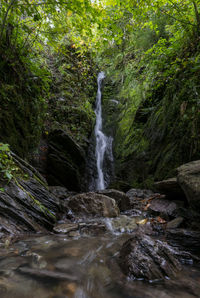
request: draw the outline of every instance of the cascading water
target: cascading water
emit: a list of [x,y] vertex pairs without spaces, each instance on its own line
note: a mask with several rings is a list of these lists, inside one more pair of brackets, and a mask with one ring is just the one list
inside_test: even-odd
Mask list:
[[110,161],[113,161],[112,148],[112,137],[108,137],[103,133],[102,128],[102,108],[101,99],[102,95],[101,90],[102,82],[105,77],[105,76],[104,72],[100,72],[97,79],[98,87],[97,95],[96,100],[96,107],[95,111],[96,117],[95,132],[96,146],[95,153],[96,157],[97,175],[96,188],[97,190],[101,190],[105,189],[105,183],[103,166],[104,156],[106,152],[108,156]]

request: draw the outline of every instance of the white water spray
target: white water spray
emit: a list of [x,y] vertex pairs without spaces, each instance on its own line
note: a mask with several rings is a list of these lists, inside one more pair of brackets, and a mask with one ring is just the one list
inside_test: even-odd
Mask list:
[[[96,117],[95,131],[96,145],[96,157],[97,173],[98,175],[96,184],[96,188],[97,190],[101,190],[105,189],[105,185],[103,169],[103,163],[105,151],[108,150],[110,151],[110,149],[112,146],[112,139],[111,137],[107,137],[102,131],[102,113],[101,96],[102,96],[101,92],[101,88],[102,82],[105,77],[105,76],[104,72],[100,72],[97,79],[98,87],[97,95],[96,100],[96,107],[95,111]],[[111,150],[111,154],[110,155],[112,160],[112,148]]]

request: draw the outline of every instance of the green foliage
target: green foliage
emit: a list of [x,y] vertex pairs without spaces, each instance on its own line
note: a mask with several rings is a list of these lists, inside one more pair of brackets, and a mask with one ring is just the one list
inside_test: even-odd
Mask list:
[[[74,22],[79,19],[76,25],[78,37],[87,27],[90,32],[89,25],[90,21],[95,19],[95,5],[91,5],[90,1],[75,0],[71,2],[50,0],[44,2],[21,0],[12,0],[8,1],[4,0],[0,2],[0,94],[1,102],[0,125],[0,133],[2,141],[10,144],[12,149],[23,157],[25,156],[36,147],[40,139],[46,117],[47,105],[49,101],[49,89],[51,84],[52,74],[52,68],[48,64],[50,54],[61,56],[66,54],[66,42],[69,46],[67,64],[60,62],[59,69],[61,74],[67,78],[64,82],[71,84],[71,72],[75,72],[72,65],[74,57],[70,57],[70,52],[75,52],[73,43],[68,41],[68,36],[73,35]],[[80,122],[84,117],[84,124],[89,116],[89,127],[94,118],[89,98],[84,98],[83,103],[80,99],[75,105],[75,113],[80,115]],[[91,63],[84,62],[84,57],[79,59],[80,65],[76,68],[83,79],[87,80],[90,66]],[[78,82],[66,90],[64,86],[59,86],[64,92],[68,93],[67,97],[70,98],[70,106],[73,107],[71,89],[76,87],[76,92],[80,94],[81,87]],[[69,130],[73,131],[74,124],[72,119],[72,124]],[[88,97],[87,96],[83,90],[84,97]],[[82,60],[84,65],[80,64]],[[82,134],[80,130],[80,139]]]
[[[8,144],[0,143],[0,179],[3,179],[9,182],[13,177],[19,173],[19,169],[14,162],[12,158]],[[0,189],[3,191],[3,188]]]
[[[62,0],[33,1],[21,0],[3,0],[0,4],[0,95],[1,99],[0,130],[2,141],[10,144],[12,149],[22,156],[37,146],[45,123],[45,130],[58,126],[65,129],[81,144],[87,144],[85,137],[88,137],[93,127],[95,116],[91,108],[95,99],[95,65],[91,59],[95,59],[100,68],[106,71],[115,97],[119,101],[118,112],[113,118],[116,133],[115,144],[115,153],[119,167],[127,166],[127,160],[144,160],[145,173],[139,182],[133,179],[134,173],[131,174],[131,183],[140,183],[145,180],[152,181],[152,174],[155,178],[172,175],[174,167],[184,161],[199,158],[199,85],[198,80],[200,68],[199,42],[200,30],[200,0],[164,0],[160,1],[112,0],[95,1],[85,0],[66,1]],[[111,104],[108,108],[109,123],[112,123],[113,108]],[[141,173],[136,170],[136,174],[141,177]]]
[[5,62],[0,65],[0,92],[1,102],[0,125],[0,133],[2,141],[10,144],[12,149],[21,156],[24,156],[36,146],[40,137],[43,125],[45,110],[45,100],[48,95],[49,75],[44,67],[37,63],[36,59],[31,60],[31,55],[25,62],[24,57],[19,57],[17,52],[10,53],[9,51],[5,52],[2,44],[0,47],[0,59]]
[[[97,59],[102,68],[106,68],[107,74],[117,87],[117,97],[120,102],[121,111],[117,119],[118,124],[115,139],[116,172],[120,179],[138,187],[142,185],[146,187],[153,183],[153,179],[160,179],[175,175],[174,169],[182,163],[200,158],[199,152],[200,147],[199,136],[200,121],[199,106],[199,86],[198,82],[199,72],[199,15],[200,3],[195,1],[140,1],[116,1],[105,1],[116,13],[114,23],[122,29],[122,33],[100,52]],[[108,16],[111,11],[107,10]],[[115,35],[117,30],[115,27]]]
[[[49,64],[53,80],[51,92],[51,96],[49,100],[48,121],[49,124],[47,130],[61,127],[69,133],[80,145],[86,145],[87,138],[89,137],[93,128],[95,117],[93,109],[93,104],[95,100],[96,88],[96,82],[94,66],[89,53],[85,52],[84,54],[78,53],[70,45],[65,44],[65,52],[49,57]],[[64,51],[64,43],[62,47]]]

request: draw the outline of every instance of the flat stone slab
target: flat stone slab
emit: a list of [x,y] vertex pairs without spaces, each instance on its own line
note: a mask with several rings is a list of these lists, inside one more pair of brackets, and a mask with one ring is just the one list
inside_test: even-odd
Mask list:
[[167,195],[167,198],[180,199],[185,199],[185,194],[184,192],[178,183],[176,177],[172,178],[170,178],[165,180],[159,181],[154,183],[154,186],[156,190]]
[[176,203],[169,200],[156,198],[152,200],[148,208],[148,212],[153,213],[155,215],[160,215],[168,217],[168,216],[172,216],[179,207]]
[[57,225],[53,228],[54,232],[59,233],[66,234],[72,231],[76,231],[79,227],[79,225],[77,224],[73,224],[65,223],[63,224],[59,224]]
[[177,169],[178,173],[177,180],[179,184],[183,190],[191,207],[195,210],[196,210],[200,211],[200,160],[198,160],[183,165],[181,166]]

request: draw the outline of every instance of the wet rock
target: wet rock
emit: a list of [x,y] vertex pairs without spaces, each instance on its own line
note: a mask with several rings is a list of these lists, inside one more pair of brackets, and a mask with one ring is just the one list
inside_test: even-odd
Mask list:
[[78,231],[73,231],[69,232],[69,237],[76,237],[74,238],[80,237],[80,232]]
[[120,215],[120,216],[116,218],[111,221],[107,222],[108,228],[110,227],[110,231],[111,230],[115,232],[131,232],[137,228],[137,222],[140,218],[139,217],[135,217],[131,218],[125,215]]
[[130,209],[132,210],[128,210],[122,213],[125,215],[132,217],[142,216],[144,214],[143,210],[135,209]]
[[69,272],[73,270],[74,266],[74,259],[72,258],[60,258],[62,259],[58,259],[54,265],[55,268],[60,271]]
[[20,265],[27,263],[27,262],[23,257],[19,256],[14,256],[10,257],[9,255],[6,256],[2,258],[1,256],[0,263],[0,274],[7,272],[9,270],[13,270],[17,269]]
[[57,225],[53,228],[54,232],[59,233],[66,234],[72,231],[74,231],[78,230],[79,226],[78,224],[72,224],[66,223],[64,224],[59,224]]
[[49,191],[54,195],[61,200],[65,200],[66,199],[73,194],[76,194],[68,190],[64,187],[60,186],[49,186]]
[[95,222],[93,223],[88,223],[82,224],[84,223],[79,223],[80,233],[84,235],[96,236],[99,235],[104,234],[106,230],[106,226],[104,224],[100,223],[95,223]]
[[163,197],[160,194],[156,193],[154,193],[150,190],[132,189],[125,194],[129,197],[132,210],[133,209],[144,210],[145,207],[147,203],[147,201],[153,198],[159,197]]
[[161,217],[168,218],[169,216],[173,216],[173,215],[179,207],[180,206],[177,202],[173,202],[169,200],[163,199],[156,198],[158,199],[153,199],[150,203],[148,208],[148,212],[154,215],[160,215]]
[[131,207],[130,200],[128,196],[123,192],[113,189],[108,189],[104,190],[98,191],[99,194],[102,194],[112,198],[115,200],[120,210],[121,211],[125,211],[130,209]]
[[119,215],[119,210],[116,204],[115,200],[111,199],[111,198],[104,195],[91,192],[87,193],[85,193],[77,195],[70,197],[68,202],[68,206],[72,211],[75,215],[79,215],[85,216],[83,215],[92,216],[115,217]]
[[18,156],[13,152],[11,152],[11,157],[12,155],[13,160],[18,167],[31,178],[34,178],[41,182],[41,184],[46,185],[47,187],[47,182],[45,178],[40,174],[36,168],[35,168],[30,164]]
[[76,194],[76,192],[70,191],[65,188],[66,187],[56,186],[49,186],[49,189],[51,193],[57,197],[60,201],[60,206],[64,213],[65,213],[64,218],[71,218],[73,217],[72,214],[68,214],[65,212],[69,211],[67,206],[68,198],[71,196]]
[[9,184],[5,184],[5,181],[1,181],[1,185],[4,189],[4,191],[0,191],[0,236],[3,237],[6,235],[13,238],[22,233],[39,232],[47,232],[48,230],[52,230],[56,220],[60,215],[61,211],[59,199],[48,191],[48,188],[45,179],[40,175],[36,169],[35,169],[25,161],[20,158],[13,153],[11,153],[13,161],[20,170],[20,175],[16,179],[12,179]]
[[184,192],[178,183],[176,177],[168,179],[161,181],[155,182],[154,185],[155,189],[159,192],[166,194],[166,198],[177,199],[175,200],[180,199],[184,200],[185,198],[185,194]]
[[32,268],[43,269],[47,267],[47,263],[45,259],[40,255],[34,252],[31,252],[30,250],[30,252],[25,255],[27,256],[31,256],[32,260],[31,261],[31,266]]
[[166,228],[169,229],[174,229],[180,227],[181,224],[183,223],[184,219],[183,217],[178,217],[176,218],[171,221],[167,223]]
[[69,223],[59,224],[54,227],[54,232],[61,234],[66,234],[70,237],[77,237],[81,235],[85,235],[96,236],[100,234],[105,233],[106,229],[106,225],[100,222],[95,222],[91,221],[93,222],[87,222],[73,223]]
[[179,184],[183,190],[186,196],[189,203],[194,209],[198,209],[200,212],[200,160],[198,160],[183,165],[181,166],[177,169],[178,173],[177,180]]
[[47,163],[48,165],[48,174],[47,179],[50,185],[58,185],[63,186],[70,190],[77,191],[81,190],[81,183],[82,177],[84,173],[85,161],[85,154],[82,148],[64,131],[58,128],[49,134],[49,150]]
[[173,215],[175,216],[173,217],[180,217],[184,218],[184,224],[189,228],[192,230],[200,230],[200,218],[199,213],[195,211],[195,210],[190,207],[189,208],[184,207],[180,207],[176,209]]
[[200,232],[186,229],[168,229],[170,230],[166,230],[166,238],[168,242],[169,243],[173,246],[190,251],[190,252],[197,253],[199,256],[200,248]]
[[167,275],[167,277],[175,277],[177,272],[181,270],[181,265],[176,255],[175,250],[166,243],[159,240],[154,240],[150,237],[146,235],[135,235],[134,237],[125,242],[120,252],[120,266],[123,272],[131,278],[151,280],[161,279],[165,279]]
[[50,194],[46,187],[44,186],[38,181],[33,178],[27,179],[29,180],[18,179],[18,182],[12,181],[4,187],[4,191],[2,193],[0,190],[0,231],[4,233],[11,234],[18,234],[21,232],[30,232],[28,231],[37,232],[44,231],[52,229],[55,222],[56,218],[60,211],[59,201],[54,195]]
[[144,234],[155,237],[161,234],[162,232],[163,234],[163,228],[159,225],[156,223],[152,223],[151,221],[147,221],[146,224],[140,225],[142,224],[138,224],[137,229],[137,234]]
[[144,199],[150,197],[154,194],[151,190],[134,189],[130,189],[126,194],[129,198],[133,199],[136,198],[140,198]]

